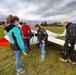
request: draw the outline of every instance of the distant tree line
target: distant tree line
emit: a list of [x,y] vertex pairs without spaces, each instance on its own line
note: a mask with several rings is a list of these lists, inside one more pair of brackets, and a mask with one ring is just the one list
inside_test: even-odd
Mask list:
[[5,22],[4,21],[0,21],[0,25],[4,25]]
[[43,22],[39,25],[44,26],[48,26],[48,24],[45,20],[45,22]]
[[57,22],[49,23],[48,25],[47,21],[43,22],[39,25],[44,26],[62,26],[62,23],[61,22]]

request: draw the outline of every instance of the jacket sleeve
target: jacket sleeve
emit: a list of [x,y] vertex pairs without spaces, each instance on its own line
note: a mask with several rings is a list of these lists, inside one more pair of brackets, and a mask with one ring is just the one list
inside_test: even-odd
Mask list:
[[72,43],[74,41],[76,34],[75,26],[73,25],[71,25],[69,29],[69,38],[68,43]]
[[24,44],[22,39],[20,30],[16,27],[15,27],[13,31],[14,34],[16,38],[17,42],[19,46],[23,53],[25,51]]
[[32,32],[30,27],[29,25],[30,33],[30,40],[32,37]]
[[41,32],[43,36],[42,40],[46,40],[46,39],[48,36],[47,32],[46,32],[43,30],[41,30]]

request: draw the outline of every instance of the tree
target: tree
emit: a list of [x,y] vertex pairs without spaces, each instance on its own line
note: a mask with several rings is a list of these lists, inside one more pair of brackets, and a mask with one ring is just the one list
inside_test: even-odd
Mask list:
[[0,20],[0,25],[2,25],[2,22]]
[[52,25],[55,26],[57,25],[57,22],[53,22]]
[[44,25],[44,26],[48,26],[47,22],[45,20]]
[[2,25],[6,24],[4,23],[6,22],[2,21]]
[[44,26],[48,26],[47,22],[45,22],[47,21],[43,22],[39,25]]

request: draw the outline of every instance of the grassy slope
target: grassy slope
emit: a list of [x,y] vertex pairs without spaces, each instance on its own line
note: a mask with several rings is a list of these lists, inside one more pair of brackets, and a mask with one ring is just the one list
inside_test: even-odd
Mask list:
[[[32,50],[32,53],[27,56],[24,56],[23,54],[22,60],[25,64],[26,62],[26,64],[23,68],[27,70],[26,75],[76,75],[76,66],[71,64],[72,63],[65,63],[58,60],[58,59],[61,55],[61,46],[51,43],[48,43],[48,46],[46,46],[46,57],[45,61],[41,62],[40,61],[39,59],[40,51],[37,47],[37,45],[35,45],[31,46]],[[13,51],[11,50],[9,49],[11,48],[1,47],[0,48],[0,75],[16,75],[15,62],[15,55]],[[59,32],[61,33],[63,30],[63,28],[59,28],[55,27],[54,29],[54,26],[52,30],[59,30],[56,32],[60,33]],[[0,27],[0,37],[3,36],[3,28]],[[47,27],[46,29],[48,28],[50,31],[51,29]]]

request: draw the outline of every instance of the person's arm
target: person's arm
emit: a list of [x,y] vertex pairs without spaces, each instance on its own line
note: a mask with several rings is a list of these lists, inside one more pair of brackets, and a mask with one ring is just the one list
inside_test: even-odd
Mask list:
[[71,25],[69,29],[69,38],[68,43],[72,44],[73,40],[74,41],[76,34],[76,30],[74,25]]
[[14,27],[13,32],[16,38],[17,42],[19,46],[23,53],[24,52],[25,52],[24,44],[22,39],[20,30],[16,27]]
[[4,27],[4,34],[7,35],[7,27]]
[[32,37],[32,32],[30,26],[28,24],[28,26],[30,30],[30,40]]

